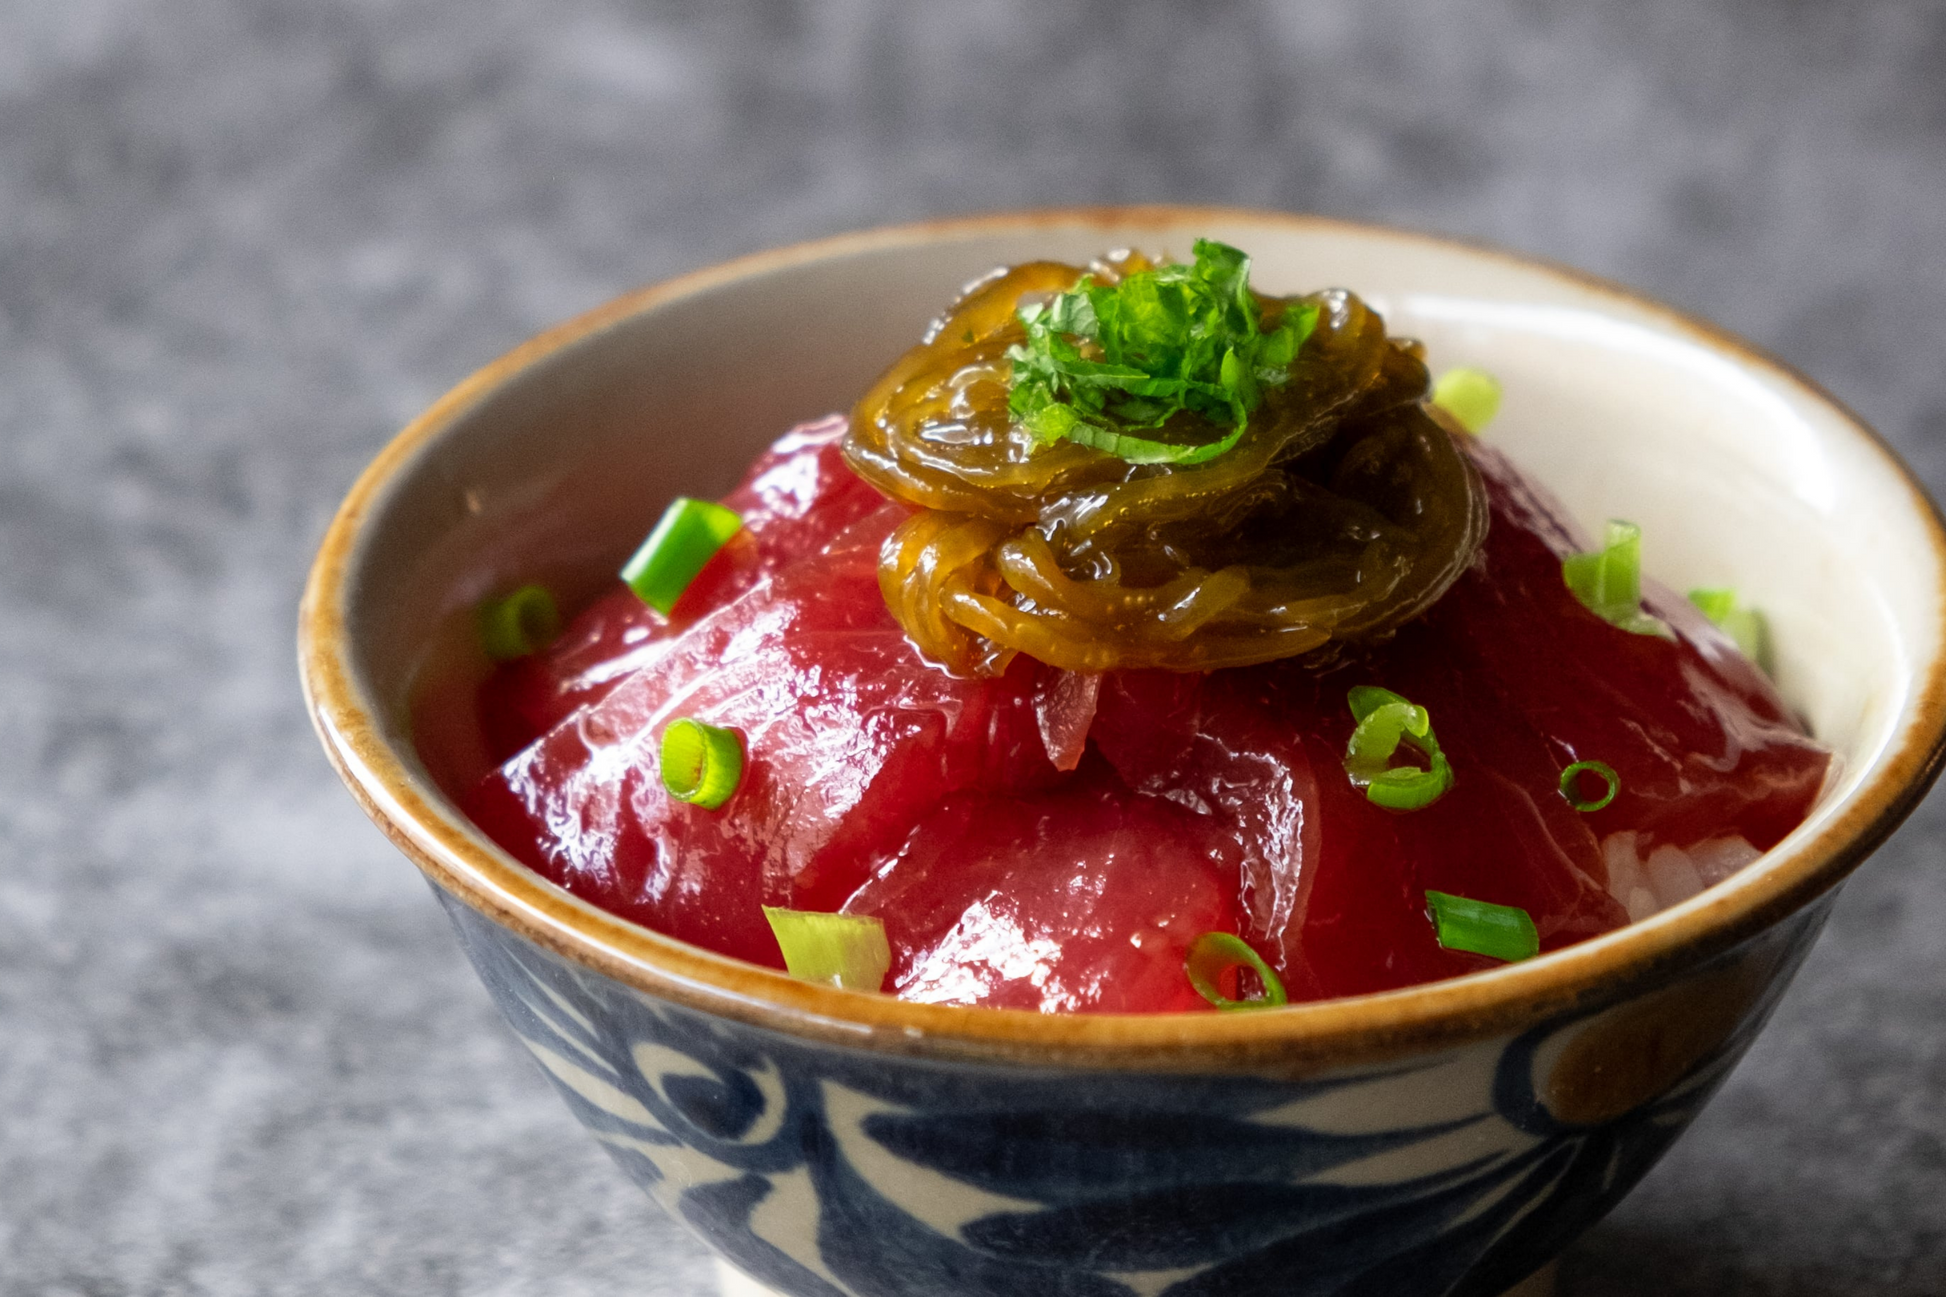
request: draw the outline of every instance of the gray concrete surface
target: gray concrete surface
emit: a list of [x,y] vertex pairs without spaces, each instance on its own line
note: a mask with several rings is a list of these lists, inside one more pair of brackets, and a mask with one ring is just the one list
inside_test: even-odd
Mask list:
[[[311,548],[354,471],[417,409],[472,368],[545,325],[644,281],[774,242],[921,215],[1054,202],[1195,199],[1310,209],[1482,237],[1608,273],[1708,315],[1784,354],[1882,427],[1938,489],[1946,469],[1946,4],[1727,0],[1236,3],[942,3],[559,0],[9,0],[0,10],[0,1294],[693,1294],[704,1263],[582,1136],[495,1020],[420,883],[340,790],[306,727],[291,666],[294,603]],[[1570,1297],[1946,1293],[1946,803],[1935,797],[1857,880],[1770,1032],[1679,1150],[1564,1265]]]

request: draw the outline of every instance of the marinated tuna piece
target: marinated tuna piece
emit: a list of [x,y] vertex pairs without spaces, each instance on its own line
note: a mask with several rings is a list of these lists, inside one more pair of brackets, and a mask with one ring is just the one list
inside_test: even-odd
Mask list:
[[[1603,843],[1624,832],[1638,856],[1736,837],[1765,850],[1802,818],[1822,779],[1827,755],[1795,727],[1763,676],[1684,603],[1651,594],[1645,606],[1675,628],[1675,639],[1625,632],[1586,611],[1561,581],[1561,556],[1583,547],[1502,457],[1473,445],[1493,518],[1482,554],[1429,615],[1323,669],[1289,661],[1208,673],[1129,671],[1076,677],[1019,657],[1002,677],[956,677],[925,661],[887,611],[875,577],[880,545],[908,513],[886,504],[859,520],[854,491],[812,471],[832,445],[794,434],[763,462],[791,466],[846,525],[825,548],[794,556],[776,547],[727,569],[742,590],[711,611],[686,598],[670,620],[611,595],[578,617],[554,649],[490,684],[486,699],[549,679],[562,720],[468,794],[466,809],[518,857],[592,902],[679,938],[776,967],[781,961],[761,905],[869,913],[884,919],[895,953],[889,988],[915,998],[1065,1010],[1139,1011],[1200,1005],[1181,970],[1195,924],[1241,934],[1279,970],[1294,1001],[1381,990],[1491,967],[1492,959],[1438,946],[1424,909],[1428,888],[1519,907],[1532,915],[1545,951],[1610,930],[1628,921],[1627,894],[1612,896]],[[1426,808],[1405,813],[1376,806],[1344,774],[1350,687],[1379,684],[1425,708],[1456,774],[1450,791]],[[750,760],[735,799],[715,813],[673,800],[656,777],[655,740],[677,715],[739,730]],[[1613,766],[1621,791],[1603,810],[1579,813],[1558,792],[1561,769],[1586,758]],[[820,505],[770,524],[770,535],[816,536]],[[609,634],[610,660],[591,649]]]
[[[1821,784],[1829,757],[1791,721],[1766,679],[1685,602],[1652,595],[1645,606],[1675,627],[1676,637],[1629,633],[1588,612],[1561,581],[1561,558],[1582,549],[1558,513],[1494,451],[1470,447],[1487,483],[1493,518],[1481,557],[1425,618],[1321,671],[1283,663],[1203,675],[1150,672],[1110,674],[1099,695],[1091,739],[1133,788],[1190,804],[1229,825],[1244,849],[1245,937],[1271,948],[1293,1000],[1386,990],[1493,966],[1493,959],[1439,947],[1425,916],[1425,891],[1436,890],[1526,909],[1548,951],[1626,923],[1625,897],[1613,896],[1602,842],[1626,830],[1640,854],[1735,836],[1766,850],[1804,817]],[[1354,724],[1346,699],[1352,685],[1379,684],[1425,708],[1456,774],[1450,791],[1427,807],[1407,813],[1376,807],[1344,776],[1344,752]],[[1620,783],[1614,802],[1595,812],[1577,812],[1560,793],[1561,771],[1588,758],[1613,766]]]
[[881,506],[884,499],[845,468],[839,444],[847,425],[842,416],[833,416],[792,429],[760,456],[723,504],[742,515],[744,529],[705,566],[667,618],[651,609],[621,584],[584,611],[547,653],[503,664],[480,694],[481,721],[488,746],[497,760],[513,755],[583,705],[597,701],[625,677],[659,653],[663,644],[791,561],[817,551],[841,531]]
[[844,912],[881,918],[895,957],[885,988],[909,1000],[1061,1012],[1151,1012],[1207,1008],[1182,972],[1189,945],[1204,932],[1238,930],[1238,844],[1214,821],[1160,798],[1132,794],[1098,759],[1061,790],[1024,797],[958,792],[919,822],[899,852],[847,901]]
[[[886,611],[875,577],[879,545],[908,511],[884,504],[817,552],[759,578],[743,595],[675,632],[616,681],[494,772],[465,798],[465,809],[489,834],[544,875],[609,910],[694,943],[774,966],[781,961],[760,906],[836,910],[944,796],[962,788],[1021,793],[1052,784],[1059,776],[1046,756],[1033,698],[1031,660],[998,678],[956,678],[923,661]],[[713,812],[672,799],[657,774],[656,747],[668,722],[682,715],[740,731],[748,756],[741,784],[729,806]],[[586,639],[572,626],[563,640],[576,652]]]

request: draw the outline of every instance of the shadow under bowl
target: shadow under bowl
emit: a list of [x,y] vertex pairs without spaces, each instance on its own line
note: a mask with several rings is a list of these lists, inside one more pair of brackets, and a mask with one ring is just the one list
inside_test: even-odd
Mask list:
[[[1001,215],[876,231],[755,255],[630,295],[533,340],[459,385],[385,449],[356,484],[322,543],[300,614],[302,680],[326,752],[370,815],[428,876],[496,1003],[583,1124],[655,1198],[743,1272],[796,1297],[1363,1293],[1496,1294],[1532,1275],[1621,1198],[1692,1118],[1754,1037],[1820,928],[1839,883],[1898,823],[1935,778],[1946,728],[1946,537],[1927,497],[1874,433],[1802,377],[1705,324],[1575,272],[1433,237],[1291,215],[1152,206]],[[572,596],[608,580],[670,496],[723,494],[761,447],[790,424],[846,407],[964,283],[996,266],[1040,257],[1082,261],[1112,246],[1181,251],[1200,235],[1247,247],[1267,291],[1352,286],[1434,359],[1493,370],[1508,394],[1491,436],[1586,522],[1627,515],[1654,537],[1651,568],[1675,587],[1733,585],[1770,618],[1779,686],[1839,761],[1809,820],[1743,873],[1648,921],[1521,965],[1405,990],[1255,1013],[1068,1017],[923,1005],[807,984],[664,937],[591,907],[525,869],[475,829],[430,779],[410,740],[407,703],[418,683],[456,668],[455,630],[485,593],[539,578]]]

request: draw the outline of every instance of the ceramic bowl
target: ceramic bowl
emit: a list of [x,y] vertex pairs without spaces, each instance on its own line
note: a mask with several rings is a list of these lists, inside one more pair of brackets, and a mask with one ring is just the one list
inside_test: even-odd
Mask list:
[[[301,672],[325,751],[371,816],[428,876],[495,1002],[580,1120],[633,1178],[740,1271],[794,1297],[1104,1297],[1500,1293],[1530,1277],[1631,1188],[1695,1114],[1753,1038],[1819,930],[1841,880],[1890,832],[1935,777],[1946,719],[1946,554],[1937,512],[1881,440],[1812,384],[1730,336],[1628,292],[1569,271],[1443,239],[1311,218],[1230,210],[1139,208],[992,216],[870,232],[753,256],[632,294],[529,342],[461,384],[390,444],[357,482],[323,542],[302,607]],[[718,495],[782,428],[848,405],[964,283],[999,264],[1049,257],[1078,261],[1119,245],[1182,253],[1201,234],[1249,249],[1268,292],[1344,284],[1368,296],[1397,332],[1425,339],[1435,366],[1480,364],[1503,380],[1507,400],[1490,434],[1588,524],[1623,515],[1645,525],[1649,568],[1673,586],[1733,585],[1771,618],[1779,687],[1841,761],[1810,819],[1750,869],[1651,920],[1524,964],[1408,990],[1248,1014],[1069,1017],[915,1004],[805,983],[685,945],[596,910],[529,872],[475,830],[429,779],[408,737],[407,698],[466,667],[452,629],[489,589],[537,577],[590,592],[615,571],[672,494]]]

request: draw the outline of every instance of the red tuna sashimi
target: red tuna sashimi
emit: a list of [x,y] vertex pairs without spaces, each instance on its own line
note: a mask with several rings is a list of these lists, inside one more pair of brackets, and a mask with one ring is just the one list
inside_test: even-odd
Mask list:
[[[1453,789],[1428,808],[1400,813],[1375,806],[1345,777],[1341,760],[1353,723],[1344,699],[1351,684],[1390,682],[1349,668],[1325,675],[1271,666],[1198,678],[1136,672],[1112,676],[1104,686],[1093,737],[1134,787],[1187,802],[1229,827],[1245,852],[1246,935],[1277,965],[1293,1000],[1380,990],[1475,971],[1492,961],[1438,947],[1426,916],[1425,890],[1431,888],[1527,909],[1549,949],[1619,926],[1626,916],[1604,889],[1605,874],[1595,841],[1551,786],[1556,769],[1528,757],[1524,770],[1487,764],[1482,746],[1459,736],[1474,717],[1453,692],[1397,690],[1428,708],[1441,744],[1458,772]],[[1152,725],[1158,699],[1178,717],[1173,734]],[[1548,782],[1551,801],[1530,795],[1524,786],[1538,778]]]
[[1825,776],[1830,754],[1801,731],[1767,677],[1690,603],[1645,580],[1644,607],[1675,631],[1675,640],[1620,631],[1580,605],[1560,578],[1560,557],[1589,547],[1559,520],[1563,514],[1498,453],[1484,447],[1474,450],[1494,498],[1500,543],[1489,547],[1488,567],[1465,578],[1423,621],[1416,646],[1402,636],[1392,655],[1402,663],[1447,654],[1455,670],[1495,681],[1532,728],[1547,736],[1559,766],[1586,759],[1607,761],[1622,775],[1621,791],[1609,807],[1584,818],[1598,835],[1637,829],[1643,853],[1662,843],[1682,847],[1733,832],[1765,851],[1803,820]]
[[1190,943],[1206,931],[1236,932],[1239,927],[1237,842],[1213,820],[1161,799],[1132,793],[1095,757],[1076,780],[1054,792],[1022,797],[956,793],[918,824],[898,854],[847,902],[844,912],[881,917],[895,958],[885,989],[915,1001],[1065,1012],[1153,1012],[1207,1008],[1182,971]]
[[[605,908],[695,944],[775,966],[781,957],[759,908],[762,904],[833,911],[866,879],[873,864],[895,852],[917,820],[954,789],[1030,792],[1059,778],[1044,750],[1033,700],[1034,664],[1024,659],[999,680],[957,679],[923,661],[885,608],[875,577],[878,546],[908,511],[884,504],[821,551],[762,579],[741,597],[695,622],[596,701],[586,705],[474,787],[465,808],[490,835],[545,875]],[[670,799],[656,774],[656,750],[666,723],[682,715],[743,733],[748,755],[742,782],[730,804],[715,813]]]
[[[1245,850],[1246,937],[1272,950],[1294,1000],[1384,990],[1491,966],[1492,960],[1439,948],[1425,914],[1424,891],[1433,889],[1528,909],[1548,950],[1621,926],[1627,915],[1608,893],[1599,837],[1627,828],[1679,847],[1734,834],[1766,849],[1806,814],[1828,758],[1789,721],[1769,684],[1687,605],[1653,598],[1648,606],[1676,627],[1677,641],[1628,633],[1587,612],[1561,582],[1560,558],[1578,546],[1558,517],[1496,453],[1473,447],[1489,486],[1494,519],[1481,558],[1421,621],[1319,673],[1288,662],[1197,677],[1150,672],[1113,674],[1103,684],[1091,738],[1134,788],[1194,804],[1233,828]],[[1346,694],[1358,684],[1380,684],[1426,707],[1456,774],[1453,789],[1430,807],[1399,813],[1374,806],[1345,778],[1341,760],[1353,726]],[[1557,791],[1560,770],[1583,758],[1605,761],[1620,774],[1622,793],[1602,812],[1576,813]]]
[[838,445],[847,421],[836,414],[792,429],[763,453],[723,504],[741,514],[745,527],[701,571],[667,617],[643,604],[627,587],[619,585],[575,617],[547,653],[502,665],[480,690],[481,728],[494,759],[505,760],[582,706],[597,700],[701,617],[737,598],[768,574],[821,548],[846,528],[879,507],[884,499],[845,467]]
[[[1195,1008],[1181,953],[1199,930],[1239,931],[1280,967],[1294,1000],[1381,990],[1472,971],[1492,961],[1439,948],[1424,912],[1428,887],[1528,909],[1550,950],[1619,926],[1626,917],[1607,891],[1600,838],[1634,829],[1643,851],[1737,834],[1766,849],[1805,814],[1827,758],[1791,724],[1767,681],[1680,600],[1650,598],[1679,640],[1628,634],[1587,613],[1560,582],[1560,557],[1578,546],[1556,515],[1495,453],[1471,446],[1488,482],[1494,520],[1482,557],[1423,620],[1321,672],[1291,662],[1197,676],[1143,671],[1067,678],[1022,660],[1000,681],[956,680],[919,660],[885,609],[875,581],[876,547],[904,512],[886,505],[815,553],[816,523],[857,519],[860,500],[824,438],[773,455],[751,478],[795,463],[804,509],[768,511],[804,529],[707,589],[692,590],[669,623],[616,600],[632,635],[602,641],[602,604],[532,667],[555,727],[467,797],[468,810],[504,845],[580,895],[674,936],[774,966],[780,961],[761,904],[879,913],[895,945],[894,988],[914,998],[1072,1010]],[[1427,707],[1458,777],[1439,803],[1407,814],[1374,807],[1344,776],[1341,757],[1352,726],[1345,695],[1353,684],[1382,684]],[[671,802],[655,777],[654,744],[676,714],[740,728],[751,755],[743,787],[721,813]],[[1576,759],[1605,760],[1621,774],[1622,794],[1603,812],[1578,814],[1558,795],[1558,771]],[[1181,916],[1136,942],[1134,928],[1164,912]]]

